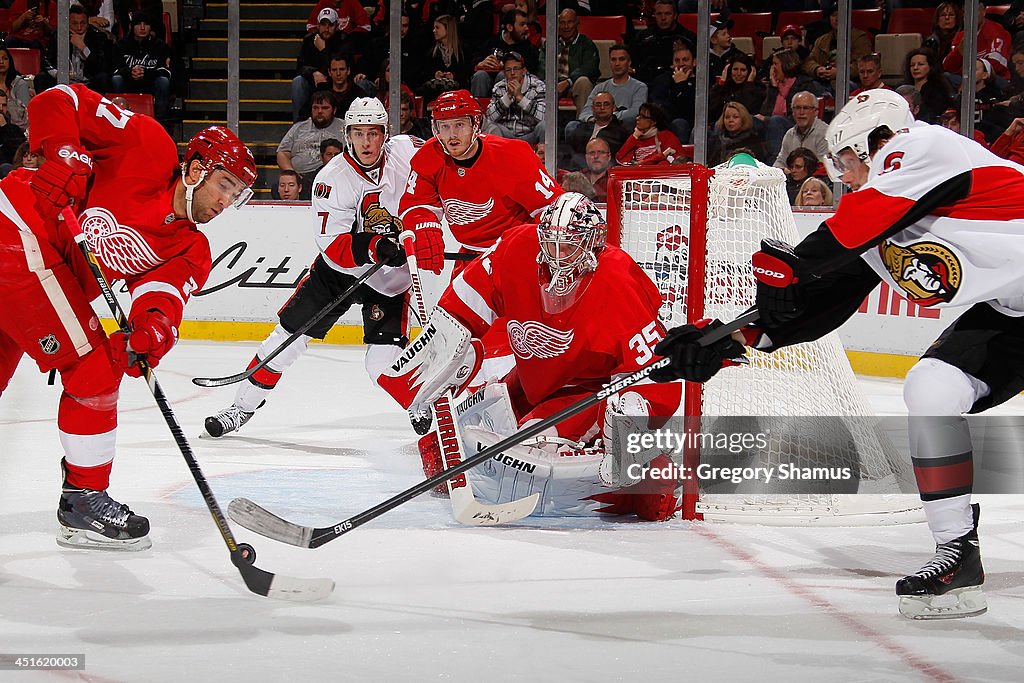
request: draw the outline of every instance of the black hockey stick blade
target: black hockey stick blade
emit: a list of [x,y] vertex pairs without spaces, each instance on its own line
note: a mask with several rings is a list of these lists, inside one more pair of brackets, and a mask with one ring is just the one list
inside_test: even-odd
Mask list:
[[258,363],[253,365],[242,372],[229,376],[214,378],[193,378],[192,382],[198,386],[207,387],[218,387],[232,384],[245,380],[263,368],[286,348],[304,334],[323,318],[330,313],[340,304],[348,298],[364,283],[385,266],[386,262],[382,261],[375,264],[342,293],[319,311],[309,320],[287,338],[281,344]]

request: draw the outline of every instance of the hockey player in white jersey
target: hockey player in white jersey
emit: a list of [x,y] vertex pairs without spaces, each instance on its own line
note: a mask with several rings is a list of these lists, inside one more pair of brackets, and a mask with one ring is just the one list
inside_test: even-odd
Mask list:
[[411,157],[423,143],[419,138],[403,135],[388,137],[388,115],[382,103],[374,98],[357,98],[345,114],[345,152],[332,158],[313,180],[312,215],[315,221],[315,240],[320,251],[303,280],[279,312],[279,323],[259,348],[249,367],[257,364],[379,261],[388,263],[364,283],[354,293],[267,364],[240,384],[232,405],[205,420],[206,434],[216,438],[237,430],[251,418],[280,380],[282,373],[304,353],[311,338],[322,339],[354,302],[362,305],[364,341],[368,346],[364,362],[368,373],[375,381],[384,369],[394,361],[408,342],[407,294],[411,283],[404,253],[396,240],[403,227],[397,216],[399,201],[408,180]]
[[981,587],[984,577],[977,532],[979,507],[971,504],[973,456],[969,428],[963,414],[980,412],[1000,404],[1024,389],[1024,214],[1024,167],[996,156],[977,143],[941,127],[915,123],[904,99],[888,90],[871,90],[852,98],[829,125],[830,174],[855,190],[842,198],[835,214],[794,248],[766,241],[753,258],[760,323],[731,338],[703,349],[694,342],[702,333],[692,325],[674,329],[656,350],[674,363],[656,378],[706,381],[736,354],[736,340],[766,351],[821,337],[846,321],[881,280],[920,306],[968,308],[931,346],[905,377],[904,397],[909,416],[911,455],[922,502],[936,546],[935,555],[920,570],[896,582],[901,614],[910,618],[927,619],[974,616],[988,609]]

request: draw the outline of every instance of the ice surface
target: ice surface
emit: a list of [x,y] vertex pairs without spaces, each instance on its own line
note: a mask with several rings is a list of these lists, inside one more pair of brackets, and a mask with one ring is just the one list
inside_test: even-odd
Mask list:
[[[984,496],[981,533],[990,613],[970,620],[918,623],[897,616],[893,581],[930,557],[931,540],[925,525],[850,529],[769,528],[756,526],[531,519],[503,528],[458,528],[443,501],[424,496],[315,551],[284,546],[236,527],[237,537],[256,546],[258,567],[285,575],[335,578],[336,593],[324,603],[304,605],[262,599],[246,590],[151,397],[140,380],[125,379],[112,494],[152,520],[154,549],[134,555],[58,549],[54,540],[60,449],[53,420],[59,391],[25,361],[0,401],[0,515],[0,653],[85,653],[85,672],[0,673],[0,681],[345,681],[349,680],[546,681],[685,680],[724,681],[1020,681],[1024,670],[1024,496]],[[234,388],[200,389],[189,378],[232,374],[248,364],[256,344],[182,342],[157,372],[221,505],[243,495],[292,520],[322,527],[357,513],[421,480],[415,437],[402,411],[366,379],[360,348],[315,345],[285,376],[269,402],[240,433],[217,441],[197,438],[204,418],[231,403]],[[899,381],[863,381],[879,414],[902,414]],[[1020,397],[999,410],[1004,414],[1024,414]]]

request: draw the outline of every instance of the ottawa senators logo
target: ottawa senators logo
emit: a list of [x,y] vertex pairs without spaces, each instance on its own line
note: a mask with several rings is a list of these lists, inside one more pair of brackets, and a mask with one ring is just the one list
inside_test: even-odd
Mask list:
[[879,173],[879,175],[885,174],[898,169],[901,168],[903,158],[905,153],[901,151],[889,153],[884,159],[882,169]]
[[313,194],[314,197],[320,199],[328,199],[332,190],[332,186],[322,182],[317,182],[314,187]]
[[961,264],[957,256],[948,248],[940,244],[932,242],[913,243],[905,247],[893,243],[887,240],[878,247],[883,263],[896,284],[902,289],[909,300],[921,306],[930,306],[951,301],[959,289],[963,273]]
[[360,210],[362,217],[363,231],[391,235],[401,233],[403,229],[403,224],[401,220],[390,213],[380,202],[380,192],[372,192],[364,195],[360,205]]
[[372,321],[381,321],[384,317],[384,312],[377,304],[373,304],[370,311],[369,315]]

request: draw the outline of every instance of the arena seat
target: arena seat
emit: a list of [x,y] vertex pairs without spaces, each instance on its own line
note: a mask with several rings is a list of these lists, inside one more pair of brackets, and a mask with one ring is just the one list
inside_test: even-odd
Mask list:
[[901,34],[879,34],[875,40],[875,49],[881,56],[882,78],[902,78],[905,58],[908,52],[919,47],[922,42],[922,35],[916,32]]
[[19,73],[23,75],[34,75],[39,73],[41,69],[41,54],[39,49],[34,48],[12,47],[7,49],[11,56],[14,66]]
[[916,33],[926,36],[931,35],[935,8],[894,8],[890,16],[886,32],[892,34],[901,34]]

